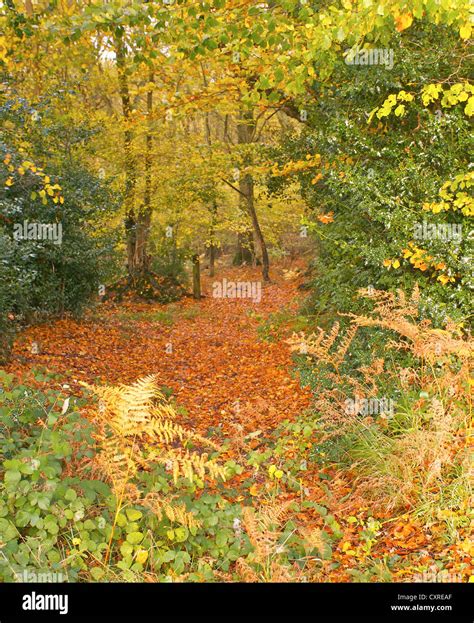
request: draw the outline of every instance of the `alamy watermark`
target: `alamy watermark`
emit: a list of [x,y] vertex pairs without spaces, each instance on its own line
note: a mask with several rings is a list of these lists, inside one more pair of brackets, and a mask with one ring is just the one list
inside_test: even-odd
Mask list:
[[13,226],[13,238],[18,241],[23,240],[33,240],[37,241],[48,240],[57,245],[62,245],[63,232],[62,223],[46,223],[30,222],[26,220],[22,223],[15,223]]
[[391,70],[394,65],[394,53],[393,49],[383,48],[380,49],[376,48],[369,49],[365,48],[361,48],[357,47],[344,50],[345,63],[349,65],[358,65],[362,66],[371,65],[380,65],[385,66],[386,69]]
[[37,591],[32,591],[32,593],[23,596],[22,609],[26,611],[38,611],[53,610],[58,611],[60,615],[68,613],[68,602],[69,596],[62,594],[45,594],[35,592]]
[[416,240],[434,240],[451,241],[451,240],[459,242],[462,240],[462,224],[458,223],[449,223],[435,224],[424,221],[415,223],[413,227],[413,235]]
[[430,569],[414,575],[411,581],[419,583],[420,582],[425,583],[429,582],[442,583],[460,583],[463,581],[461,573],[453,573],[447,570]]
[[60,572],[40,572],[32,571],[27,569],[23,569],[22,572],[15,572],[15,581],[21,583],[61,583],[65,581],[64,573]]
[[262,293],[261,282],[252,282],[248,281],[244,282],[237,282],[229,281],[225,278],[220,282],[213,282],[212,286],[213,294],[213,298],[244,298],[251,299],[254,303],[258,303],[261,301]]
[[392,399],[384,397],[380,398],[360,398],[356,396],[355,398],[347,398],[345,402],[345,412],[349,415],[376,415],[374,414],[383,415],[393,415],[394,411],[394,402]]

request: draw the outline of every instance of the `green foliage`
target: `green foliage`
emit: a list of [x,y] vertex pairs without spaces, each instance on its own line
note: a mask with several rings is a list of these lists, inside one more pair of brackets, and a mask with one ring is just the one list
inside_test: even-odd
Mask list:
[[[64,394],[54,390],[35,390],[14,383],[12,376],[0,371],[0,440],[2,451],[0,474],[0,521],[2,546],[0,558],[0,580],[12,581],[26,573],[47,574],[62,574],[63,581],[100,580],[137,581],[145,570],[164,582],[188,573],[190,581],[212,581],[216,579],[215,572],[227,572],[235,560],[251,551],[248,539],[233,529],[234,521],[240,517],[240,506],[231,504],[220,495],[204,492],[196,498],[193,487],[184,479],[180,480],[178,502],[186,505],[187,510],[193,514],[199,526],[186,527],[165,517],[160,519],[148,508],[126,505],[115,518],[117,502],[107,484],[88,475],[87,467],[81,470],[81,476],[73,476],[74,468],[82,462],[85,466],[95,451],[94,428],[77,412],[84,400],[67,402]],[[145,492],[175,492],[170,474],[160,465],[153,472],[141,474]],[[36,383],[50,382],[56,379],[37,373]],[[112,535],[112,558],[106,563],[105,556]]]
[[[102,228],[103,218],[117,206],[108,188],[77,162],[65,158],[59,165],[49,164],[44,172],[35,159],[35,149],[15,148],[12,137],[7,135],[8,143],[0,143],[0,258],[0,326],[5,332],[0,345],[0,357],[6,354],[15,326],[67,313],[80,314],[90,300],[98,295],[98,287],[109,278],[114,269],[115,260],[113,248],[115,233]],[[25,102],[8,101],[0,110],[0,115],[11,135],[31,110]],[[46,235],[33,232],[32,238],[24,237],[31,225],[57,228]],[[46,137],[33,137],[39,141]]]
[[290,330],[297,332],[307,329],[312,319],[306,315],[295,316],[291,310],[283,309],[279,311],[272,313],[265,317],[260,316],[254,312],[250,312],[253,317],[260,321],[257,330],[259,338],[265,341],[273,342],[281,338],[282,334]]
[[[458,211],[432,212],[422,208],[439,200],[438,192],[445,182],[468,171],[472,140],[469,120],[465,112],[465,101],[445,107],[437,100],[425,106],[418,97],[406,104],[406,114],[366,122],[370,110],[381,105],[389,94],[416,92],[411,85],[437,83],[452,72],[453,55],[459,64],[456,82],[462,82],[468,71],[460,44],[441,28],[424,26],[423,31],[403,34],[403,48],[396,38],[390,43],[395,49],[395,65],[391,71],[379,66],[338,66],[334,78],[337,87],[321,85],[318,100],[308,112],[308,123],[301,136],[288,142],[288,150],[281,160],[304,158],[307,153],[320,153],[322,158],[321,175],[315,177],[314,172],[300,174],[304,195],[309,204],[308,225],[315,239],[317,257],[314,261],[312,311],[324,313],[334,310],[345,312],[365,309],[355,295],[356,288],[403,289],[409,292],[416,281],[420,286],[426,316],[441,325],[449,315],[457,320],[464,319],[470,312],[469,290],[472,285],[472,272],[469,268],[471,217]],[[462,240],[415,239],[415,227],[424,221],[431,225],[457,224],[462,226]],[[412,261],[408,253],[413,243],[432,259],[427,263]],[[332,214],[332,222],[320,222],[318,216]],[[420,49],[418,37],[422,33],[424,44]]]
[[176,246],[176,243],[174,238],[161,235],[155,243],[152,249],[152,256],[151,269],[154,274],[152,278],[162,284],[161,294],[158,300],[163,303],[168,303],[181,299],[188,284],[188,277],[185,265],[187,254],[186,250]]
[[16,574],[22,575],[25,570],[40,573],[64,573],[72,580],[76,579],[80,567],[72,558],[65,569],[61,564],[68,556],[66,551],[70,534],[79,529],[80,521],[99,493],[104,494],[108,489],[103,483],[75,478],[66,474],[70,460],[78,461],[91,456],[93,445],[91,425],[80,417],[73,402],[66,402],[63,394],[52,390],[41,392],[22,385],[14,385],[12,377],[0,372],[0,437],[2,452],[0,495],[0,511],[3,545],[0,560],[0,576],[3,581],[13,581]]

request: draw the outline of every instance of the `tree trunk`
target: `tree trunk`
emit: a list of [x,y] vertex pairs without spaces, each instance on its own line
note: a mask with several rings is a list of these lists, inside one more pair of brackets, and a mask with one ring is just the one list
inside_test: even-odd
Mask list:
[[[251,264],[255,264],[255,252],[252,228],[250,227],[238,233],[237,242],[237,250],[233,260],[233,265]],[[239,145],[245,145],[251,142],[254,127],[253,114],[252,109],[240,113],[237,125],[237,140]],[[243,216],[249,215],[248,206],[248,192],[254,190],[248,187],[248,175],[244,176],[239,172],[239,207]],[[244,167],[248,163],[244,161],[243,163]]]
[[209,229],[209,236],[210,240],[209,251],[209,275],[214,278],[215,270],[215,263],[217,247],[215,244],[215,224],[217,216],[217,203],[214,199],[212,206],[212,210],[211,223]]
[[[215,197],[210,208],[211,218],[209,229],[209,238],[210,242],[209,247],[209,273],[212,278],[215,273],[215,262],[216,250],[217,248],[214,243],[215,235],[215,229],[217,217],[217,202]],[[206,111],[204,118],[207,144],[209,148],[209,153],[211,153],[212,147],[211,125],[210,124],[209,113]],[[208,88],[208,82],[206,77],[204,65],[201,63],[204,88]]]
[[127,236],[127,263],[129,276],[132,283],[138,282],[142,278],[144,278],[149,269],[149,256],[147,252],[151,218],[151,210],[142,208],[138,212],[134,211],[133,214],[128,213],[125,225]]
[[[127,253],[127,265],[130,283],[134,287],[140,287],[149,270],[149,257],[147,253],[147,248],[151,219],[151,155],[152,139],[149,130],[146,136],[145,155],[145,181],[144,204],[137,210],[135,206],[135,193],[137,177],[137,163],[133,151],[132,140],[133,136],[130,128],[131,104],[131,99],[128,81],[126,73],[126,51],[122,37],[118,37],[115,42],[116,60],[120,95],[125,126],[124,134],[125,184],[124,202],[125,206],[125,226]],[[152,104],[152,94],[150,90],[147,95],[147,112],[151,114]]]
[[210,277],[214,277],[215,273],[215,256],[216,248],[212,243],[209,249],[209,273]]
[[245,264],[253,265],[255,262],[254,243],[252,231],[246,231],[237,234],[237,249],[233,259],[233,265],[237,266]]
[[[151,116],[153,108],[153,92],[149,89],[147,93],[147,130],[145,142],[145,158],[144,160],[145,176],[144,205],[145,209],[151,211],[151,163],[152,141],[153,143],[151,128]],[[148,79],[149,84],[154,83],[154,74],[151,70]]]
[[[240,201],[241,209],[251,217],[254,232],[260,247],[262,259],[262,275],[264,281],[270,281],[269,270],[269,258],[267,249],[263,234],[259,222],[255,207],[254,196],[254,183],[252,175],[249,172],[244,175],[240,174],[239,181]],[[252,142],[255,128],[255,122],[253,118],[253,110],[250,108],[241,112],[239,117],[238,132],[238,140],[239,144],[248,144]],[[255,254],[253,242],[253,236],[250,231],[251,241],[250,252],[254,260]],[[242,253],[244,246],[240,240],[236,258]],[[244,231],[244,235],[249,241],[249,233]],[[249,162],[244,161],[244,165],[249,164]]]
[[254,231],[261,250],[262,260],[262,272],[263,280],[266,282],[270,281],[269,270],[269,258],[265,240],[259,223],[255,208],[254,199],[254,184],[252,176],[248,174],[246,183],[247,189],[247,208],[252,220]]
[[199,255],[195,254],[192,258],[193,266],[193,298],[197,299],[201,299],[201,292],[200,269],[200,264]]

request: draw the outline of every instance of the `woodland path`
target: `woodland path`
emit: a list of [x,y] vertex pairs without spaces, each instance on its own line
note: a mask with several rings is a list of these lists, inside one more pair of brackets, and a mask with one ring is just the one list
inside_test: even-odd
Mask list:
[[[64,319],[53,324],[33,327],[23,332],[15,343],[13,363],[6,370],[24,378],[26,384],[35,384],[31,371],[42,367],[59,374],[58,387],[67,382],[74,394],[81,381],[112,384],[129,383],[149,374],[156,374],[160,384],[169,388],[177,405],[180,422],[202,435],[221,426],[221,436],[216,439],[230,438],[231,443],[225,457],[244,461],[245,451],[255,447],[285,419],[295,419],[311,406],[311,392],[300,385],[289,348],[285,341],[286,329],[274,332],[278,337],[272,341],[262,339],[262,322],[272,325],[271,314],[285,310],[296,314],[304,296],[298,287],[303,281],[301,274],[304,264],[278,265],[272,268],[272,283],[262,288],[262,297],[259,303],[246,299],[212,298],[213,281],[261,281],[259,268],[232,268],[220,271],[214,279],[203,276],[203,292],[206,296],[199,302],[190,298],[168,305],[126,302],[119,305],[109,302],[100,305],[80,322]],[[346,522],[347,517],[357,517],[367,508],[353,490],[353,483],[334,471],[331,466],[320,468],[315,462],[305,474],[305,497],[327,506],[343,527],[343,537],[335,539],[332,561],[340,563],[340,568],[331,568],[326,560],[319,576],[322,581],[352,581],[355,564],[350,543],[360,543],[359,524]],[[404,556],[412,549],[416,551],[427,544],[426,535],[410,521],[403,522],[401,517],[399,522],[386,522],[378,538],[377,551],[370,554],[382,559],[388,551]],[[273,483],[247,469],[229,480],[226,498],[248,504],[254,495],[266,501]],[[324,518],[315,508],[307,508],[297,514],[298,521],[310,531],[328,531]],[[282,491],[278,499],[282,501],[300,498],[296,492]],[[427,550],[418,563],[432,564],[433,552]],[[415,572],[409,567],[399,571],[401,577]],[[263,433],[245,441],[245,436],[258,430]],[[31,348],[36,341],[40,352],[33,355]]]
[[[213,298],[212,282],[223,280],[261,282],[261,270],[257,267],[223,269],[212,279],[203,274],[203,299],[199,302],[189,298],[167,305],[125,302],[121,304],[104,303],[79,322],[69,319],[30,328],[22,333],[14,348],[15,358],[8,371],[24,375],[32,368],[43,367],[63,375],[73,389],[81,381],[115,384],[132,382],[142,376],[157,374],[160,384],[170,388],[178,405],[186,409],[185,423],[201,433],[220,425],[224,436],[249,433],[258,429],[271,430],[282,420],[295,417],[310,405],[310,390],[303,389],[295,376],[289,347],[281,340],[272,341],[262,340],[258,333],[259,324],[273,312],[289,309],[296,311],[303,297],[298,288],[302,280],[298,272],[302,264],[273,266],[271,283],[262,287],[260,303],[245,299]],[[31,353],[34,342],[39,350],[37,354]]]

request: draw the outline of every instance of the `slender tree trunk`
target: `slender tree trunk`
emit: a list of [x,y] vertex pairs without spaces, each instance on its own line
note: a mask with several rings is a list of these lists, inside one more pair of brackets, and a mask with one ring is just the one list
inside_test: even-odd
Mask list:
[[[149,260],[147,249],[151,219],[151,151],[152,141],[150,132],[147,133],[145,151],[145,184],[144,203],[142,207],[137,209],[135,205],[135,195],[137,176],[137,164],[132,145],[133,135],[130,128],[131,104],[131,99],[128,81],[126,73],[126,51],[123,38],[118,36],[115,43],[116,60],[118,76],[119,89],[125,126],[124,135],[124,149],[125,191],[124,195],[125,213],[125,226],[127,253],[127,264],[130,281],[134,286],[139,284],[148,272]],[[150,91],[147,96],[147,111],[151,113],[152,103],[152,95]]]
[[214,277],[215,273],[215,264],[216,248],[211,242],[211,246],[209,248],[209,273],[210,277]]
[[209,229],[209,236],[210,240],[209,251],[209,275],[214,278],[215,272],[215,263],[217,247],[215,244],[215,225],[217,214],[217,203],[214,199],[212,209],[211,223]]
[[201,291],[200,268],[200,264],[199,255],[195,254],[192,258],[193,266],[193,298],[197,299],[201,299]]
[[[145,151],[145,180],[144,203],[144,208],[150,210],[151,208],[151,159],[152,145],[151,120],[151,116],[153,109],[153,94],[152,90],[148,90],[147,95],[147,122],[148,124],[146,136]],[[151,70],[148,80],[149,84],[154,83],[154,74]]]
[[[240,265],[245,263],[252,264],[255,262],[255,255],[254,242],[252,228],[248,227],[238,234],[237,241],[237,250],[233,260],[233,265]],[[245,145],[250,143],[254,125],[252,110],[248,110],[239,114],[237,126],[237,141],[239,145]],[[248,184],[245,178],[248,177],[239,172],[239,207],[243,217],[249,215],[247,201]]]
[[[209,229],[209,238],[210,242],[209,247],[209,273],[212,278],[215,273],[215,259],[217,247],[215,245],[215,227],[217,219],[217,203],[215,197],[210,208],[211,218]],[[211,126],[208,112],[206,112],[204,118],[207,144],[209,148],[210,153],[212,149],[212,143]],[[204,65],[201,63],[202,74],[204,87],[207,88],[208,84],[205,71]]]
[[[240,202],[241,208],[251,219],[254,233],[260,247],[262,259],[262,274],[264,281],[270,281],[269,270],[269,258],[265,240],[258,219],[255,207],[254,194],[254,181],[250,172],[244,175],[240,174],[239,180]],[[253,118],[253,110],[250,108],[240,112],[238,129],[238,140],[239,144],[248,144],[252,142],[255,128],[255,122]],[[253,236],[251,232],[244,232],[244,241],[240,240],[237,256],[244,249],[245,241],[249,241],[249,233],[251,237],[251,243],[250,252],[255,259],[255,253],[253,245]]]
[[248,174],[248,178],[246,183],[248,191],[247,196],[247,208],[252,220],[253,228],[261,250],[262,258],[262,272],[263,280],[267,282],[270,281],[269,270],[269,258],[265,240],[262,232],[260,226],[255,208],[254,199],[254,184],[252,176]]
[[[153,94],[152,90],[148,90],[147,95],[147,106],[148,126],[145,141],[144,174],[144,193],[143,206],[138,209],[136,217],[136,235],[133,262],[133,268],[135,273],[142,276],[149,271],[149,256],[147,250],[150,231],[152,210],[151,203],[151,172],[152,146],[151,117],[153,106]],[[147,82],[152,83],[154,80],[154,75],[151,71]]]

